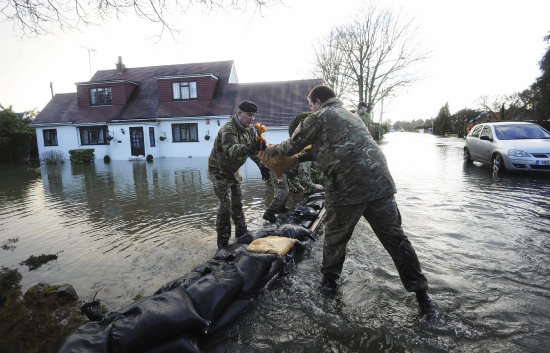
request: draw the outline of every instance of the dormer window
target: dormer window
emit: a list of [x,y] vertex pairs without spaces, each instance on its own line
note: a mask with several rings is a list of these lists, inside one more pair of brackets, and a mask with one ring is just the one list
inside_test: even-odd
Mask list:
[[110,87],[101,87],[97,88],[91,88],[90,91],[90,103],[92,106],[103,105],[111,105],[112,103],[112,88]]
[[177,101],[186,100],[192,100],[197,99],[197,82],[190,82],[185,81],[185,82],[172,82],[173,92],[173,100]]

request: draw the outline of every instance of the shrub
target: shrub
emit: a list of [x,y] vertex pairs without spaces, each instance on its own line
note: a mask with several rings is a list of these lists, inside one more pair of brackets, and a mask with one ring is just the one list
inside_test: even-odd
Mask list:
[[104,158],[104,163],[110,163],[111,159],[109,155],[105,155]]
[[65,161],[63,152],[55,150],[51,150],[53,151],[49,151],[42,153],[41,158],[42,162],[43,162],[48,165],[55,165],[63,163]]
[[150,154],[148,154],[146,158],[147,161],[150,162],[153,160],[153,156]]
[[76,164],[93,163],[95,156],[94,149],[76,149],[72,150],[69,150],[70,158],[71,163]]

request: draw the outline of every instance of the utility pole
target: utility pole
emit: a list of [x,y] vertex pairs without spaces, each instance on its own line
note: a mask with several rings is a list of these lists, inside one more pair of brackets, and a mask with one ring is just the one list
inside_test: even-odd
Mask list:
[[90,79],[92,77],[91,72],[91,54],[92,50],[94,52],[97,50],[89,48],[82,46],[81,47],[87,50],[88,51],[89,63],[89,75]]

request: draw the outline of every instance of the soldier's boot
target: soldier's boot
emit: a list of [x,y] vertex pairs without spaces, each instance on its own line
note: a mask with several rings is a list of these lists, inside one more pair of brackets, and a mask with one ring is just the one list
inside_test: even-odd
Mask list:
[[281,214],[286,213],[290,210],[283,204],[281,207],[276,213]]
[[247,228],[246,226],[244,227],[238,227],[235,231],[235,238],[237,239],[247,234],[248,234]]
[[336,292],[337,288],[337,283],[336,279],[332,276],[324,274],[323,277],[321,284],[321,289],[326,292],[331,293]]
[[277,221],[277,219],[274,212],[270,210],[266,210],[263,215],[262,218],[270,222],[271,223],[276,223]]
[[225,234],[223,235],[218,235],[217,242],[218,250],[219,250],[228,246],[228,244],[230,236]]
[[416,292],[416,296],[419,306],[421,314],[427,321],[431,321],[438,320],[440,315],[439,314],[433,303],[425,290]]

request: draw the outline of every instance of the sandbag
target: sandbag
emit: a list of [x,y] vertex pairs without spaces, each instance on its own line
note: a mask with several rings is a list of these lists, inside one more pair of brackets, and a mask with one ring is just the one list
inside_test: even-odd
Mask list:
[[105,325],[99,322],[92,321],[94,322],[88,322],[80,326],[66,338],[57,353],[85,353],[89,352],[100,353],[107,353],[112,351],[108,347],[111,328],[111,323]]
[[177,279],[165,284],[160,288],[153,294],[159,294],[167,292],[172,290],[178,287],[186,288],[197,280],[203,276],[203,274],[195,271],[192,271]]
[[324,206],[324,199],[314,199],[306,202],[305,202],[304,206],[308,206],[313,208],[316,210],[321,210]]
[[172,340],[162,344],[156,347],[146,351],[146,353],[201,353],[196,342],[196,338],[185,335]]
[[245,249],[250,252],[267,253],[275,253],[281,256],[285,255],[292,247],[297,240],[289,238],[277,236],[268,236],[268,237],[257,239],[250,243]]
[[243,282],[241,290],[239,294],[239,298],[248,298],[255,293],[259,286],[260,281],[270,268],[272,263],[276,260],[278,254],[258,254],[246,252],[236,258],[235,263]]
[[304,203],[307,203],[314,200],[320,200],[320,199],[324,200],[325,198],[324,194],[326,193],[324,191],[320,191],[315,193],[314,193],[307,196],[306,201],[305,199]]
[[282,225],[276,230],[275,235],[279,235],[283,237],[286,237],[300,240],[301,241],[305,241],[308,239],[315,240],[314,232],[310,230],[309,227],[306,228],[300,225],[287,223]]
[[235,300],[221,315],[212,325],[208,332],[209,335],[225,327],[231,323],[239,317],[244,312],[252,307],[253,300]]
[[112,323],[111,334],[112,352],[117,353],[127,353],[143,352],[171,339],[189,332],[206,332],[209,322],[201,317],[195,309],[190,297],[183,288],[179,288],[162,294],[147,297],[121,310],[120,315]]
[[290,157],[287,157],[277,152],[272,156],[264,151],[259,151],[258,156],[264,165],[268,167],[272,171],[274,175],[278,178],[287,171],[294,166],[297,162],[297,154]]
[[295,219],[300,219],[315,220],[317,217],[320,211],[308,206],[296,206],[293,212],[293,215]]
[[210,322],[214,321],[237,296],[241,289],[243,282],[235,265],[230,263],[220,267],[219,271],[204,276],[186,289],[201,317]]

